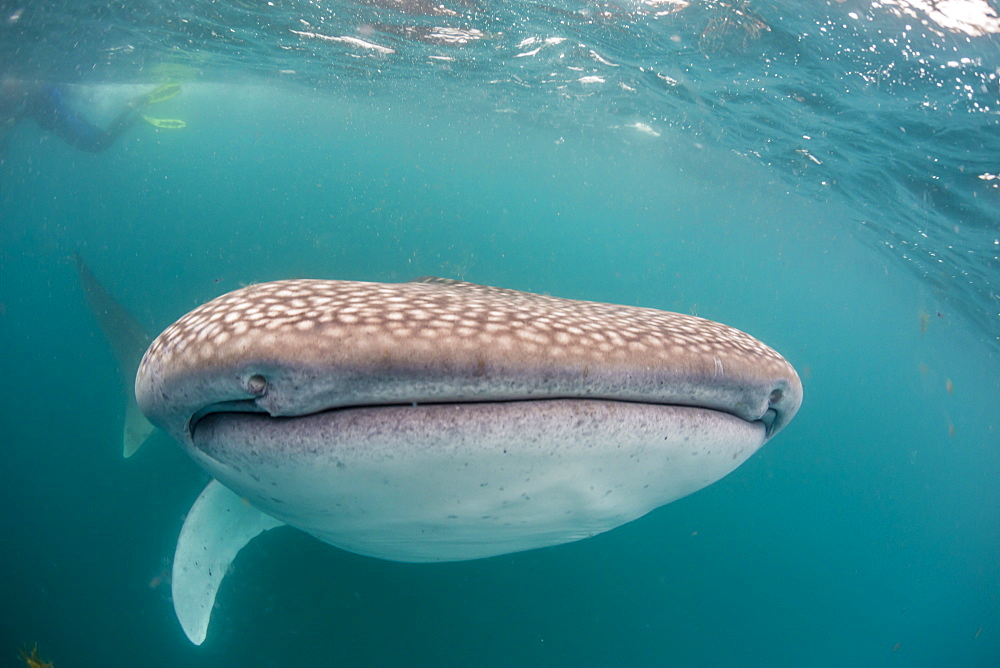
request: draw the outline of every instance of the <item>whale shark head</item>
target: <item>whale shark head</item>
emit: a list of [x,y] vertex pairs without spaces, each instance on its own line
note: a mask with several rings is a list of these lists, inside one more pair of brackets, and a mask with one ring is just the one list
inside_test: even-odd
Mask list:
[[[726,476],[787,425],[801,405],[802,387],[795,370],[781,355],[748,334],[714,321],[651,309],[572,300],[439,279],[397,284],[312,280],[279,281],[242,288],[195,309],[162,333],[147,350],[135,379],[138,405],[148,418],[178,440],[194,460],[233,493],[208,488],[187,519],[175,559],[174,597],[180,619],[194,642],[203,640],[212,602],[184,603],[210,590],[244,541],[280,522],[292,525],[334,545],[362,554],[402,561],[442,561],[478,558],[577,540],[618,526]],[[251,518],[234,530],[217,528],[252,507],[267,519]],[[202,533],[242,536],[224,550]]]
[[290,280],[256,285],[232,292],[197,308],[162,333],[147,350],[137,376],[136,393],[143,412],[183,443],[191,443],[198,421],[210,413],[249,412],[278,417],[304,416],[335,409],[394,405],[590,399],[707,408],[761,424],[768,439],[790,422],[802,399],[801,384],[792,366],[774,350],[737,329],[697,317],[649,309],[570,300],[441,279],[422,279],[409,283],[389,284],[312,280]]

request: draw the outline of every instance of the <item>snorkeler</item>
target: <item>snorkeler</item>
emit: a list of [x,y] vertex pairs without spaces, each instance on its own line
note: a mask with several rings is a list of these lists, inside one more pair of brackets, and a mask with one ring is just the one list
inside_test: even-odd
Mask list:
[[142,109],[151,103],[166,100],[179,94],[180,86],[176,84],[167,84],[129,101],[126,106],[111,122],[106,129],[98,127],[65,103],[62,92],[54,85],[6,78],[0,81],[0,139],[20,119],[31,119],[44,130],[51,132],[70,145],[83,151],[98,152],[106,150],[128,129],[145,116],[141,114]]

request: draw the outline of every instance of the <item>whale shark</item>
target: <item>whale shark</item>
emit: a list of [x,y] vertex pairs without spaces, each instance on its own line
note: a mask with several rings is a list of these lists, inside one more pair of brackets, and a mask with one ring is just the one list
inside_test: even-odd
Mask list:
[[134,381],[137,405],[150,422],[168,432],[212,479],[193,505],[180,531],[173,564],[172,589],[175,612],[189,640],[200,645],[206,638],[216,595],[230,564],[245,545],[265,531],[288,524],[340,549],[403,563],[477,559],[571,542],[608,531],[707,486],[733,471],[791,421],[802,402],[802,385],[793,367],[776,351],[744,332],[711,320],[647,308],[581,301],[436,278],[394,284],[331,280],[286,280],[247,286],[201,305],[164,330],[146,349]]

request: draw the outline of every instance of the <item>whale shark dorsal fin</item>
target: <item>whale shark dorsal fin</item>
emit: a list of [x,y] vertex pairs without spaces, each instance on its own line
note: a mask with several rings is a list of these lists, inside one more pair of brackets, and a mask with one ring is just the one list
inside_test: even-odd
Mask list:
[[178,539],[172,570],[172,594],[175,612],[188,638],[199,646],[205,639],[217,592],[223,578],[239,551],[256,536],[284,523],[259,511],[216,480],[212,480],[197,499],[186,517]]
[[461,291],[467,294],[475,294],[495,297],[502,296],[509,300],[517,300],[521,302],[550,302],[551,298],[547,295],[542,293],[533,293],[454,279],[431,276],[422,276],[406,282],[439,286],[445,289]]
[[78,253],[74,256],[87,303],[105,337],[109,342],[119,366],[119,372],[127,394],[125,422],[123,428],[123,455],[127,458],[132,456],[148,438],[155,429],[137,408],[134,390],[134,380],[137,369],[150,340],[149,336],[139,323],[117,302],[97,279]]
[[467,285],[469,283],[455,279],[446,278],[428,275],[417,277],[407,281],[410,283],[420,283],[446,285]]

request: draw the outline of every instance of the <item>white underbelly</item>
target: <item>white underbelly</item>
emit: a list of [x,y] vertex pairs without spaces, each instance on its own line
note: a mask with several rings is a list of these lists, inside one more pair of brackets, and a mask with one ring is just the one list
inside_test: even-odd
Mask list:
[[253,414],[209,416],[197,425],[193,456],[216,478],[264,512],[344,550],[386,559],[413,562],[475,559],[574,541],[612,529],[706,486],[733,471],[765,442],[765,426],[707,409],[592,400],[547,400],[501,403],[422,405],[338,410],[302,418],[275,419]]

